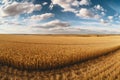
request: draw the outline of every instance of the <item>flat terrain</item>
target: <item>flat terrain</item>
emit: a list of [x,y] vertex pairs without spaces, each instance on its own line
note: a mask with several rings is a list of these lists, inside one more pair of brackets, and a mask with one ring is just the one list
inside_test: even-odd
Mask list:
[[85,36],[76,35],[78,36],[72,35],[73,36],[61,35],[0,35],[0,80],[51,80],[120,80],[120,61],[119,63],[120,57],[120,36],[109,36],[97,36],[93,35]]

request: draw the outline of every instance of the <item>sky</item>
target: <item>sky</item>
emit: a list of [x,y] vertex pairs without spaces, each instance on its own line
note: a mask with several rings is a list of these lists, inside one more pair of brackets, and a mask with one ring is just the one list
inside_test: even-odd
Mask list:
[[120,0],[0,0],[0,34],[120,34]]

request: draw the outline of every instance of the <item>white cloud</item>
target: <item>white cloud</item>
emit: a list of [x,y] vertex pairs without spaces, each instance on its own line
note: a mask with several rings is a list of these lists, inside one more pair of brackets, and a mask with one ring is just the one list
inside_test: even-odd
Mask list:
[[43,3],[41,4],[43,5],[47,5],[49,3],[45,2]]
[[79,7],[79,1],[74,1],[74,2],[70,4],[73,6]]
[[[110,33],[114,34],[113,33],[115,34],[120,33],[119,29],[120,29],[119,27],[115,27],[119,25],[112,25],[112,26],[99,23],[100,22],[87,22],[87,25],[85,22],[81,23],[86,25],[73,26],[66,22],[61,21],[57,20],[52,20],[54,21],[51,21],[47,23],[46,22],[41,24],[42,23],[40,23],[34,27],[35,25],[34,23],[34,26],[29,26],[32,24],[26,25],[28,26],[22,25],[17,25],[13,23],[6,24],[2,25],[4,27],[0,27],[0,33],[4,33],[5,35],[5,33],[22,34],[112,34]],[[7,26],[10,25],[12,26]],[[12,27],[15,26],[14,28]]]
[[[0,33],[5,34],[29,34],[33,33],[31,28],[30,27],[17,25],[17,26],[13,24],[10,25],[12,26],[2,25],[3,27],[0,28]],[[12,27],[15,26],[14,28]],[[24,28],[23,29],[23,27],[24,27]]]
[[46,23],[44,23],[40,25],[39,24],[34,27],[38,28],[43,28],[48,29],[60,27],[69,27],[71,25],[69,23],[60,21],[58,20],[54,20]]
[[[0,19],[0,24],[2,25],[6,25],[10,26],[15,25],[16,26],[23,25],[23,22],[22,24],[20,20],[19,22],[18,16],[14,16],[16,17],[11,17],[7,18],[9,17],[3,18]],[[14,27],[13,26],[13,28],[14,28]]]
[[[20,22],[26,25],[27,26],[38,26],[45,23],[42,23],[42,19],[43,20],[46,20],[55,16],[54,15],[53,13],[43,13],[45,14],[35,15],[34,15],[24,19],[24,17]],[[43,22],[44,22],[45,21],[43,21]]]
[[[83,25],[81,20],[80,22],[79,20],[77,24],[81,23],[80,24],[78,27],[70,25],[70,23],[58,20],[54,20],[49,22],[42,22],[41,20],[47,19],[55,16],[51,13],[47,13],[36,15],[30,16],[29,18],[25,19],[18,20],[18,19],[19,18],[15,18],[13,19],[17,19],[17,20],[10,19],[8,18],[12,18],[15,16],[20,17],[16,15],[24,14],[28,14],[33,12],[34,11],[41,10],[42,6],[38,4],[34,4],[31,2],[26,2],[29,0],[24,0],[24,2],[15,2],[11,3],[8,1],[14,1],[12,0],[3,0],[3,3],[5,3],[5,5],[0,5],[1,6],[0,8],[0,26],[3,26],[1,27],[0,28],[0,32],[11,33],[46,33],[76,33],[74,34],[81,33],[112,33],[113,31],[120,32],[118,28],[110,28],[110,26],[113,27],[119,26],[116,24],[117,25],[113,25],[112,24],[108,22],[114,20],[112,19],[119,16],[120,19],[120,17],[119,15],[115,16],[108,16],[106,21],[103,16],[104,16],[106,11],[105,10],[101,5],[97,5],[93,7],[85,8],[82,7],[89,6],[90,4],[90,0],[56,0],[52,0],[53,3],[48,7],[52,10],[55,4],[56,5],[57,5],[64,9],[63,10],[63,11],[67,11],[72,12],[77,16],[81,18],[89,19],[100,19],[100,22],[97,22],[93,23],[94,21],[87,22],[87,25],[83,20]],[[43,6],[48,4],[49,3],[45,2],[40,4],[44,5]],[[5,16],[13,16],[11,17],[3,17]],[[78,8],[80,5],[80,10],[78,10]],[[37,21],[41,21],[41,22],[38,23]],[[4,20],[2,19],[1,18],[4,18]],[[23,21],[26,20],[25,22]],[[103,23],[105,24],[100,24]],[[110,24],[112,25],[108,25],[109,24]],[[33,21],[30,21],[31,20]],[[14,26],[16,27],[13,27]]]
[[109,21],[110,20],[113,20],[113,16],[108,16]]
[[54,15],[53,13],[52,13],[47,13],[39,15],[34,15],[29,18],[31,20],[41,20],[39,21],[44,20],[55,16]]
[[[90,5],[90,0],[79,0],[81,1],[75,0],[52,0],[53,5],[59,5],[62,9],[63,7],[63,12],[72,12],[77,16],[81,18],[90,18],[99,19],[101,16],[97,14],[94,14],[96,13],[91,10],[86,8],[81,7],[79,11],[77,7],[85,5],[83,6],[86,6]],[[100,5],[97,5],[96,8],[99,9],[104,10]]]
[[98,5],[94,6],[95,9],[100,11],[104,11],[104,8],[102,6]]
[[[96,19],[100,19],[100,21],[101,23],[108,23],[108,21],[104,19],[102,19],[102,18],[104,18],[105,15],[107,14],[105,12],[107,11],[101,5],[98,4],[98,5],[96,5],[93,7],[93,10],[96,15],[99,15],[99,18]],[[101,18],[101,19],[100,18]]]
[[102,19],[100,19],[100,22],[103,23],[108,23],[106,20]]
[[109,22],[113,22],[113,20],[114,16],[108,16],[108,18]]
[[99,14],[96,12],[95,11],[93,8],[87,9],[89,8],[81,8],[77,14],[76,12],[76,16],[77,16],[81,18],[90,19],[97,19],[95,20],[102,18],[103,14],[104,16],[105,14],[106,13],[102,12]]
[[79,12],[80,13],[75,14],[78,16],[84,18],[94,18],[94,14],[89,10],[86,8],[81,8]]
[[67,11],[76,13],[76,9],[72,7],[78,7],[79,5],[79,1],[75,0],[52,0],[53,5],[59,5],[62,9],[63,7],[63,11]]
[[49,9],[52,10],[54,6],[52,2],[49,6]]
[[8,0],[2,0],[2,3],[8,3],[10,1]]
[[14,16],[26,13],[32,13],[34,11],[41,10],[42,6],[38,4],[35,5],[31,3],[26,2],[22,3],[14,2],[13,3],[5,5],[6,6],[2,7],[4,6],[0,7],[0,15],[1,17],[10,16]]
[[101,12],[101,13],[104,17],[106,15],[105,12]]
[[90,4],[89,0],[81,0],[79,4],[82,5],[89,5]]
[[93,18],[98,19],[100,19],[102,17],[98,14],[96,14],[96,16],[95,14]]
[[[64,27],[58,27],[46,28],[42,29],[44,28],[38,28],[36,29],[38,32],[42,32],[40,31],[43,30],[47,32],[47,33],[58,34],[113,34],[114,33],[115,34],[120,33],[119,28],[109,27],[111,26],[103,24],[96,22],[86,22],[89,24],[76,26]],[[83,24],[85,24],[84,21]],[[96,25],[91,25],[94,24]]]

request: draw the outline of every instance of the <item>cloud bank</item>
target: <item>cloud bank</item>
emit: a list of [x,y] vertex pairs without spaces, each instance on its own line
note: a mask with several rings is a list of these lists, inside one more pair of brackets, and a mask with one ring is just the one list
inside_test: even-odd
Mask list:
[[119,28],[117,25],[120,25],[120,15],[117,13],[113,15],[113,14],[108,15],[108,10],[102,5],[97,3],[95,4],[92,3],[92,0],[59,0],[43,1],[29,0],[23,0],[19,1],[15,0],[3,0],[1,1],[0,2],[0,33],[31,33],[29,34],[34,33],[39,34],[44,33],[65,34],[88,34],[100,34],[105,33],[103,34],[114,33],[120,33]]

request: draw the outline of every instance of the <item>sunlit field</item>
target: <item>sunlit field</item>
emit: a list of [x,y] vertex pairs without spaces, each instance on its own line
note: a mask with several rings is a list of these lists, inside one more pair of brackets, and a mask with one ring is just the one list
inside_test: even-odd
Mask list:
[[118,35],[90,35],[0,35],[0,80],[120,80],[120,49],[120,36]]

